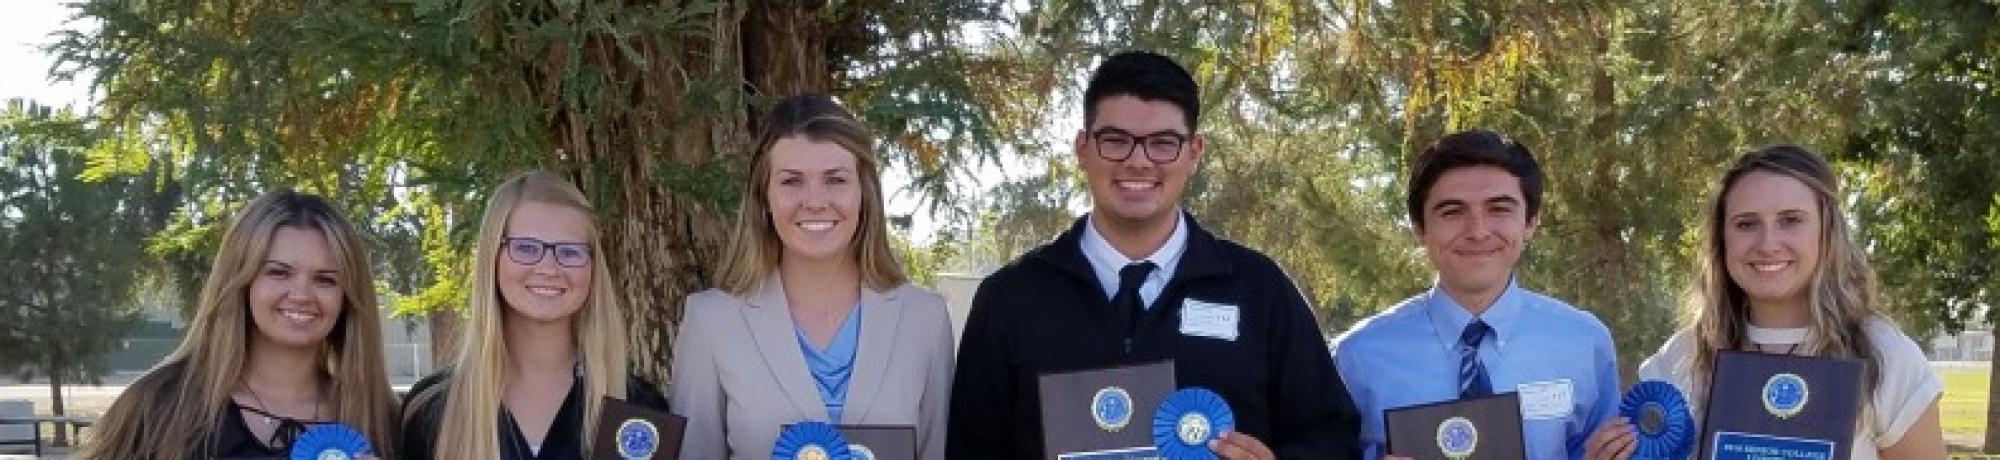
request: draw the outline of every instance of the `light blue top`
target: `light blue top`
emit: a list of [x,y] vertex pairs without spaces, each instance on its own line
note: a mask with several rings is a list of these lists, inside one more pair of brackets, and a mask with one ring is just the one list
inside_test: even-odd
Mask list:
[[1178,217],[1174,230],[1162,246],[1143,259],[1135,260],[1127,258],[1110,244],[1094,225],[1094,214],[1086,217],[1085,228],[1080,242],[1081,250],[1105,293],[1107,299],[1115,296],[1120,282],[1120,272],[1126,265],[1147,261],[1153,262],[1158,267],[1149,274],[1139,288],[1139,294],[1143,307],[1149,309],[1162,293],[1175,271],[1187,244],[1187,231],[1186,214],[1177,212]]
[[[1621,396],[1615,351],[1609,330],[1592,315],[1558,300],[1523,289],[1510,280],[1507,289],[1480,317],[1495,332],[1482,342],[1478,353],[1495,393],[1518,392],[1521,398],[1526,459],[1584,458],[1585,442],[1598,425],[1614,416]],[[1460,358],[1455,348],[1461,333],[1474,317],[1437,286],[1361,322],[1335,340],[1332,346],[1336,365],[1362,419],[1364,458],[1379,459],[1385,449],[1384,410],[1456,399]]]
[[845,319],[826,350],[816,349],[802,328],[795,331],[803,354],[818,391],[826,407],[831,423],[840,423],[858,346],[862,309],[862,305],[858,302]]

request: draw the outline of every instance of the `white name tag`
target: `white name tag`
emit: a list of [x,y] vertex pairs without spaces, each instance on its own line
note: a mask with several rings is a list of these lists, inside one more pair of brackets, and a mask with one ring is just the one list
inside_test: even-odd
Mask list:
[[1189,298],[1184,300],[1181,310],[1180,332],[1184,335],[1205,337],[1233,341],[1238,338],[1239,309],[1236,305],[1213,303]]
[[1531,420],[1562,419],[1571,416],[1573,405],[1572,385],[1569,379],[1559,379],[1546,381],[1522,384],[1517,387],[1524,419]]

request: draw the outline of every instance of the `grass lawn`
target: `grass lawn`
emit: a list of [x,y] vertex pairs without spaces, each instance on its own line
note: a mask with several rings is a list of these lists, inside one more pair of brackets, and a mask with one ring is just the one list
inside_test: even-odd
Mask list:
[[1953,452],[1976,452],[1981,445],[1986,424],[1986,411],[1989,395],[1989,368],[1946,368],[1937,370],[1945,383],[1945,390],[1940,403],[1941,423],[1945,438]]

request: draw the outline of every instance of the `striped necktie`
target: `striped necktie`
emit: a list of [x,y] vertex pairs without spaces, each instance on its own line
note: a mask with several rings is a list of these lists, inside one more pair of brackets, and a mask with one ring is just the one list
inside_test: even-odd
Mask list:
[[1486,371],[1478,356],[1480,344],[1492,329],[1481,320],[1475,318],[1463,331],[1460,338],[1458,349],[1461,360],[1459,370],[1459,398],[1466,398],[1490,395],[1492,391]]

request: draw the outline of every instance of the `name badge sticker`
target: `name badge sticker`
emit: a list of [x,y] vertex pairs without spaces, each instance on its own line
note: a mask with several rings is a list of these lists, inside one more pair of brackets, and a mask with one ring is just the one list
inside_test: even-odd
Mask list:
[[1238,338],[1239,326],[1239,309],[1236,305],[1208,302],[1190,298],[1184,300],[1181,310],[1180,332],[1187,336],[1195,336],[1234,341]]
[[1571,416],[1574,403],[1572,383],[1568,378],[1522,384],[1517,387],[1520,398],[1521,410],[1525,420],[1534,420],[1562,419]]

